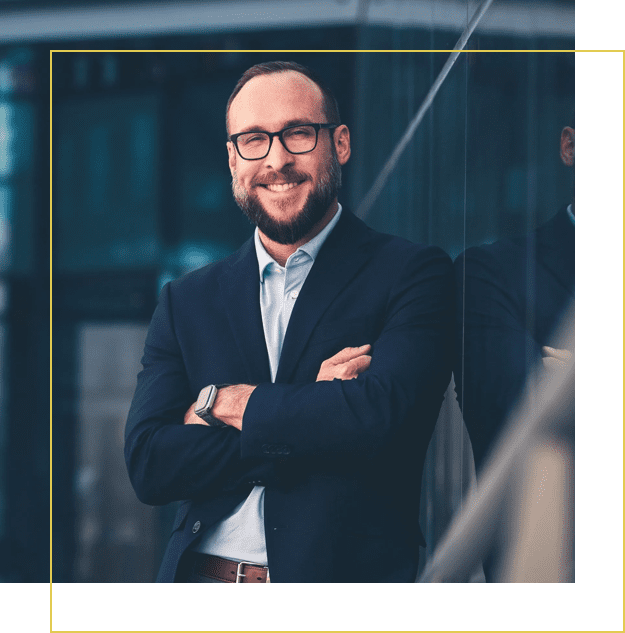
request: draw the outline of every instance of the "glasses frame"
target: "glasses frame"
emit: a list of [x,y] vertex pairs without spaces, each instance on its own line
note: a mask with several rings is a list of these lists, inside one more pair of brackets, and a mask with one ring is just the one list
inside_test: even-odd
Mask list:
[[[240,157],[244,160],[252,161],[265,159],[271,149],[274,137],[278,137],[282,145],[286,151],[294,155],[298,155],[312,152],[316,148],[318,141],[319,129],[336,129],[340,124],[322,123],[300,123],[302,124],[290,125],[277,132],[273,133],[263,130],[252,130],[245,132],[234,134],[229,136],[229,140],[233,143]],[[288,149],[283,138],[283,134],[289,130],[295,128],[302,127],[306,126],[314,128],[316,133],[314,146],[309,150],[301,152],[293,152]],[[257,158],[247,158],[243,156],[238,146],[238,138],[243,135],[253,133],[253,132],[266,134],[269,138],[269,145],[267,151],[264,155]]]

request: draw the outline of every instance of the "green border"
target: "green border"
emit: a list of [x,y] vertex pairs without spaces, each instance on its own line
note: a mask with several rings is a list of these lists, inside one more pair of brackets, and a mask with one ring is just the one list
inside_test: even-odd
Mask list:
[[[582,208],[578,243],[577,291],[581,297],[576,313],[582,334],[579,352],[583,360],[580,372],[581,395],[577,402],[577,582],[571,585],[298,585],[278,585],[244,589],[249,595],[242,597],[217,584],[215,597],[208,602],[205,589],[188,585],[54,585],[55,630],[252,630],[256,629],[289,630],[300,628],[311,630],[622,630],[622,367],[622,85],[622,56],[618,54],[577,54],[577,114],[582,166],[577,183],[578,207]],[[623,47],[623,42],[620,1],[577,0],[577,49]],[[35,626],[23,626],[35,600],[31,585],[2,588],[3,609],[12,596],[20,606],[20,616],[12,630],[42,630]],[[597,283],[610,270],[610,286]]]

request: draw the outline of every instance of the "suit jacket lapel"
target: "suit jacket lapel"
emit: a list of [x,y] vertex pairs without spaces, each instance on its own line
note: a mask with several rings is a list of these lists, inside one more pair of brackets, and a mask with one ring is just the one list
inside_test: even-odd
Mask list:
[[292,312],[283,345],[275,382],[288,382],[314,328],[328,307],[350,280],[371,256],[368,246],[370,231],[364,223],[347,211],[343,210],[340,220],[321,248],[303,286]]
[[248,374],[248,383],[253,384],[271,381],[270,368],[260,309],[259,288],[260,283],[257,259],[253,239],[249,239],[238,251],[238,256],[229,268],[225,269],[219,281],[224,300],[224,308],[228,315],[233,334]]

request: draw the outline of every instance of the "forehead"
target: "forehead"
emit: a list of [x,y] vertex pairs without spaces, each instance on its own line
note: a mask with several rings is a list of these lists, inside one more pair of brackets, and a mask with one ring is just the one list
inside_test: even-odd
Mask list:
[[313,122],[324,122],[323,107],[323,96],[319,87],[307,77],[295,71],[286,71],[256,77],[247,82],[232,102],[229,114],[230,133],[234,133],[255,126],[275,132],[292,120],[301,120]]

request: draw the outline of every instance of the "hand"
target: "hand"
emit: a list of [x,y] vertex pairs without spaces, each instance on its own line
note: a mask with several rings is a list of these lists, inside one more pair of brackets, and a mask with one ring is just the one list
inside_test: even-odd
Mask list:
[[211,412],[212,416],[220,420],[226,424],[240,430],[242,429],[242,421],[246,406],[250,396],[256,387],[251,385],[240,384],[220,388],[217,393]]
[[336,378],[343,380],[355,379],[358,375],[368,369],[371,361],[371,356],[366,354],[371,350],[371,345],[367,344],[356,348],[351,347],[345,348],[333,356],[322,363],[316,381],[330,381]]
[[542,359],[543,365],[548,371],[553,372],[557,370],[565,368],[571,362],[573,354],[569,351],[564,349],[558,349],[546,346],[542,347],[543,358]]

